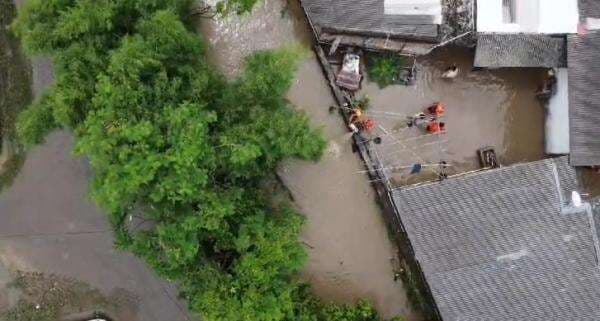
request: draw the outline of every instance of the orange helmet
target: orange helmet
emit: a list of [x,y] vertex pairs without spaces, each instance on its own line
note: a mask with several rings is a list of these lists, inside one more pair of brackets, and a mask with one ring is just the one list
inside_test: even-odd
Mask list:
[[445,112],[445,106],[441,103],[437,103],[429,109],[431,113],[436,115],[437,116],[442,116]]

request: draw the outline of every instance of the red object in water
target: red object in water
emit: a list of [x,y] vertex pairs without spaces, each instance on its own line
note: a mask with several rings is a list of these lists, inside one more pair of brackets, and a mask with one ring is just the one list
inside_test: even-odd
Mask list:
[[370,119],[367,119],[356,123],[357,127],[361,130],[366,131],[370,131],[375,128],[375,124],[376,125],[374,121]]
[[439,102],[427,108],[428,113],[437,116],[435,117],[439,117],[443,116],[445,112],[445,108],[443,104]]
[[368,132],[369,131],[375,128],[375,122],[372,120],[371,119],[367,119],[365,122],[365,128]]
[[445,124],[443,123],[439,123],[436,121],[432,121],[427,127],[427,132],[430,134],[436,134],[445,132]]

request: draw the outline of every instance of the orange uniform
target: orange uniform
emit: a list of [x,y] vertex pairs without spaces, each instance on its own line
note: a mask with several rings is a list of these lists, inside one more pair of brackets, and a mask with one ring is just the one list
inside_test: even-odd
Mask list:
[[437,134],[445,132],[445,124],[443,123],[439,123],[435,121],[432,121],[426,128],[428,133],[431,134]]
[[445,112],[445,108],[443,104],[438,102],[431,106],[427,108],[428,113],[437,116],[435,117],[439,117],[443,116]]

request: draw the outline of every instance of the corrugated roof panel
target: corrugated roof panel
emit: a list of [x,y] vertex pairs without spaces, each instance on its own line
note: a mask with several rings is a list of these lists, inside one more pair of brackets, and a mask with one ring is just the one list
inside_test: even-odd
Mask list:
[[302,0],[301,2],[313,24],[318,27],[328,30],[334,30],[340,32],[359,34],[369,36],[374,35],[430,41],[437,41],[439,28],[435,23],[436,17],[428,15],[395,15],[385,14],[384,0]]
[[600,320],[600,271],[597,265],[589,218],[586,214],[561,214],[560,197],[568,199],[570,192],[578,186],[574,169],[568,165],[567,157],[562,157],[454,177],[441,182],[404,188],[394,191],[394,199],[406,231],[444,321],[500,321],[519,320],[536,321],[559,320]]
[[551,36],[527,34],[514,34],[480,33],[478,39],[474,65],[477,67],[496,68],[507,67],[566,67],[567,63],[567,59],[566,40],[564,36]]
[[[569,68],[570,130],[571,162],[572,166],[587,166],[600,165],[600,31],[591,31],[586,34],[568,36],[568,60]],[[580,0],[580,14],[582,18],[593,17],[600,17],[600,1],[594,0]]]

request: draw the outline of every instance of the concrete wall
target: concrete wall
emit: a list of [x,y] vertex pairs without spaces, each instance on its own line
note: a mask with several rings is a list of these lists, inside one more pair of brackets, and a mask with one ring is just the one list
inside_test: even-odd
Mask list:
[[579,20],[577,0],[514,0],[516,8],[516,19],[515,23],[505,23],[503,20],[503,0],[479,0],[477,3],[477,32],[484,32],[511,33],[532,33],[555,34],[576,33]]
[[442,24],[442,9],[441,0],[384,0],[384,10],[386,15],[421,15],[432,16],[435,24]]

